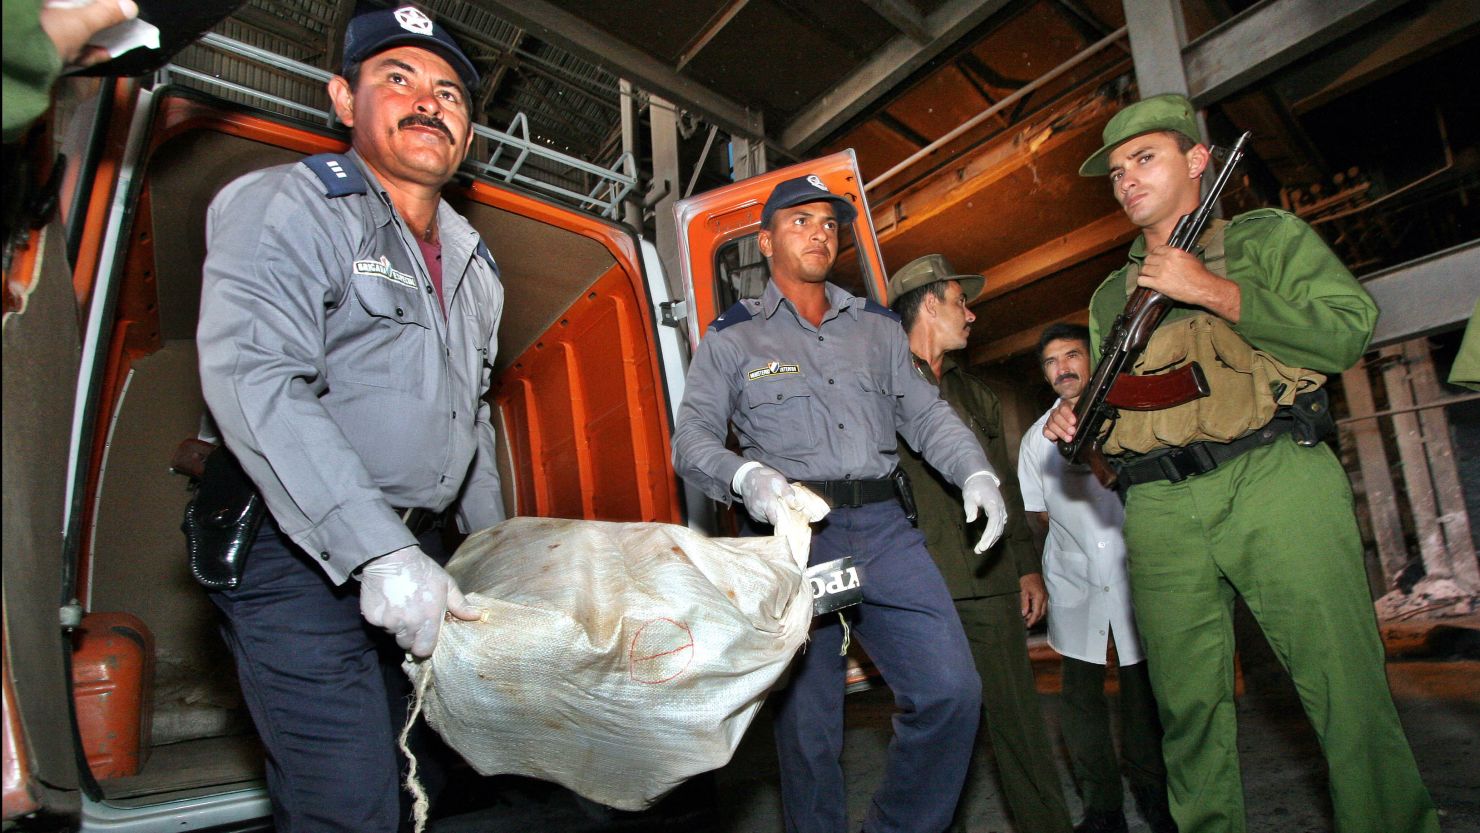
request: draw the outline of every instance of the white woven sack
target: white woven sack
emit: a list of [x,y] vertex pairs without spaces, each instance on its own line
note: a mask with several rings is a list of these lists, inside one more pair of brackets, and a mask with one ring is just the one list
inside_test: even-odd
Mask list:
[[594,801],[625,810],[644,809],[687,778],[727,764],[757,709],[808,635],[812,601],[802,574],[810,545],[810,522],[828,511],[821,499],[805,492],[805,511],[787,510],[776,537],[714,540],[681,526],[516,517],[467,539],[447,567],[471,603],[486,609],[482,622],[446,621],[432,658],[406,666],[422,695],[421,706],[431,726],[481,774],[519,774],[557,782]]

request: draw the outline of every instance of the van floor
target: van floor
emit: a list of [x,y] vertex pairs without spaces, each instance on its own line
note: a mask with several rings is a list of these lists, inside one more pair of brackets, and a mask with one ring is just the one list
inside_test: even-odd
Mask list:
[[[667,833],[774,833],[782,828],[777,771],[769,708],[763,708],[728,766],[707,777],[695,778],[645,813],[623,813],[596,807],[555,786],[525,779],[484,779],[485,809],[465,813],[455,806],[430,826],[431,833],[527,833],[532,830],[568,833]],[[1474,760],[1480,753],[1480,616],[1470,621],[1432,627],[1420,638],[1383,629],[1389,650],[1388,670],[1395,702],[1424,779],[1439,809],[1444,831],[1480,832],[1480,783],[1474,776]],[[1238,703],[1239,746],[1249,829],[1330,833],[1333,828],[1324,759],[1290,682],[1258,632],[1239,629],[1245,690]],[[889,690],[880,687],[847,696],[844,763],[851,829],[857,829],[882,776],[894,709]],[[973,833],[1025,833],[1010,822],[995,777],[991,750],[979,745],[973,777],[983,780],[964,816]],[[1049,734],[1057,748],[1062,786],[1075,819],[1081,808],[1061,745],[1059,660],[1050,652],[1034,651],[1034,667]],[[1134,810],[1127,790],[1127,817],[1131,833],[1145,833],[1150,829]]]
[[157,801],[159,794],[181,792],[206,787],[217,788],[239,783],[264,780],[263,749],[256,735],[231,736],[194,739],[153,747],[139,774],[100,782],[105,796],[110,802],[122,805],[135,803],[128,800],[150,797],[150,803]]

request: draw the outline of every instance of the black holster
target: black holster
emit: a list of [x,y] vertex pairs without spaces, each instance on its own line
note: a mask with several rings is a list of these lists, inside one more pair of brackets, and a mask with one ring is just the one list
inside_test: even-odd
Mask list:
[[908,474],[901,468],[897,468],[890,476],[894,483],[897,496],[908,521],[913,525],[917,523],[918,514],[911,484]]
[[1292,438],[1301,446],[1312,447],[1336,438],[1338,430],[1330,409],[1327,391],[1322,387],[1296,396],[1292,404],[1287,408],[1290,417],[1293,421]]
[[181,528],[187,538],[190,572],[200,584],[210,590],[234,589],[239,586],[244,569],[246,556],[251,547],[266,511],[263,499],[234,456],[223,445],[217,447],[206,456],[194,497],[187,506]]

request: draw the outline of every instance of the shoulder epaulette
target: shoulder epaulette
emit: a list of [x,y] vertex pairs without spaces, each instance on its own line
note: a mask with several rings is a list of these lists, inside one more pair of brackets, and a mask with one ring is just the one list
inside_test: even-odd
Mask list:
[[[753,316],[753,311],[747,303],[747,299],[742,299],[731,306],[710,324],[710,328],[717,332],[735,324],[750,320]],[[751,299],[755,304],[759,302]]]
[[302,162],[320,181],[325,190],[325,197],[331,199],[351,195],[368,193],[368,184],[356,165],[343,154],[331,153],[323,153],[305,158]]
[[1270,207],[1262,207],[1245,212],[1235,216],[1230,221],[1230,223],[1239,223],[1251,220],[1268,219],[1281,219],[1295,216],[1288,212],[1278,209]]
[[885,316],[892,319],[897,322],[903,321],[898,314],[888,308],[872,300],[867,300],[864,307],[865,311]]
[[490,251],[480,238],[475,251],[475,255],[481,258],[488,264],[496,278],[501,278],[501,272]]

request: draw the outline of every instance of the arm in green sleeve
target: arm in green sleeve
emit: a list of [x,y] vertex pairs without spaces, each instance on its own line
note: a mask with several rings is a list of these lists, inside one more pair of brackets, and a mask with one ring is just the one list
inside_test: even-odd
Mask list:
[[1365,350],[1376,322],[1377,308],[1372,299],[1314,231],[1295,216],[1271,211],[1230,225],[1227,238],[1228,276],[1241,287],[1241,313],[1235,329],[1251,344],[1285,363],[1326,373],[1338,373],[1352,366]]
[[5,0],[3,14],[3,129],[3,141],[8,144],[21,138],[29,127],[49,107],[51,88],[62,68],[62,62],[51,40],[39,24],[40,1],[35,0]]

